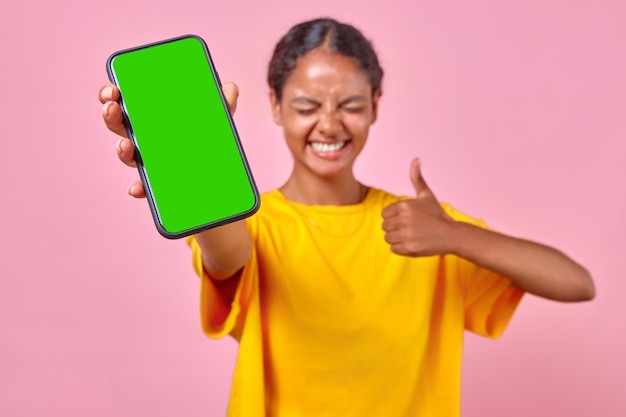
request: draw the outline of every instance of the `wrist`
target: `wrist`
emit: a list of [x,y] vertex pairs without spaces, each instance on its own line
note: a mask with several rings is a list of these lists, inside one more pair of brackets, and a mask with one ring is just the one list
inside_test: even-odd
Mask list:
[[451,220],[450,225],[450,231],[448,235],[447,253],[458,256],[463,258],[467,258],[471,257],[471,252],[473,244],[475,233],[483,230],[474,225],[460,221]]

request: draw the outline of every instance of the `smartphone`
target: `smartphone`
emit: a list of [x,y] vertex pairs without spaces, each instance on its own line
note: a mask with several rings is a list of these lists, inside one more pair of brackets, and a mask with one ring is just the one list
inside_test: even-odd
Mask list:
[[169,239],[179,238],[251,216],[258,210],[260,203],[259,195],[234,123],[221,90],[221,84],[205,41],[196,35],[187,35],[115,52],[107,60],[108,77],[121,91],[120,105],[123,111],[126,130],[135,147],[135,159],[156,227],[160,234]]

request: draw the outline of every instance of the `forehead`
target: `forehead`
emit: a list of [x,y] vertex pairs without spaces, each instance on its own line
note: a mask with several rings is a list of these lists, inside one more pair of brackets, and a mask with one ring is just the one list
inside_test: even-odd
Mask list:
[[321,92],[350,90],[354,93],[368,94],[371,88],[367,73],[358,65],[354,59],[331,51],[325,48],[317,48],[299,58],[295,67],[287,79],[283,89],[286,94],[291,89],[311,93],[316,91]]

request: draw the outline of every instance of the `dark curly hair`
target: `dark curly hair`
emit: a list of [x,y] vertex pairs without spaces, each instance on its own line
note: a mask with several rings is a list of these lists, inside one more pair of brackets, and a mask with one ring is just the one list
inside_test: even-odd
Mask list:
[[381,87],[383,72],[375,52],[371,44],[358,29],[348,24],[341,23],[333,19],[327,18],[321,18],[304,22],[296,25],[287,32],[276,45],[273,55],[269,64],[268,77],[268,84],[274,91],[278,100],[282,100],[282,91],[287,78],[295,67],[299,57],[320,46],[324,45],[332,51],[354,59],[359,66],[367,73],[372,90],[372,95],[376,93]]

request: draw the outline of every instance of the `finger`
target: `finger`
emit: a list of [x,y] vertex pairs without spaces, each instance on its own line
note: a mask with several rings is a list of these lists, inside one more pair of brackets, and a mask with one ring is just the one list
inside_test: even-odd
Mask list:
[[122,111],[120,106],[117,102],[111,101],[107,101],[103,106],[102,112],[104,121],[108,129],[120,136],[127,137],[126,129],[124,127]]
[[118,157],[123,163],[131,167],[136,167],[136,162],[134,158],[134,154],[135,150],[133,145],[129,138],[123,138],[118,141],[116,145]]
[[395,232],[387,232],[389,233],[385,233],[384,238],[385,241],[390,245],[395,245],[401,242],[399,233]]
[[227,102],[231,114],[235,113],[237,106],[237,102],[239,93],[239,89],[236,84],[231,82],[227,82],[222,85],[222,91]]
[[397,217],[391,217],[393,218],[388,218],[383,221],[382,225],[382,229],[386,232],[388,233],[396,230],[400,227],[400,223]]
[[146,197],[144,188],[142,183],[140,179],[126,189],[128,193],[128,194],[136,198],[144,198]]
[[398,255],[405,256],[411,256],[411,253],[406,249],[404,244],[400,242],[401,243],[391,244],[390,247],[391,251],[396,254]]
[[120,95],[119,90],[115,85],[109,83],[104,85],[103,85],[99,91],[98,97],[100,102],[104,104],[109,101],[117,101]]
[[398,215],[399,213],[399,208],[398,203],[401,203],[399,202],[394,202],[384,207],[381,213],[383,219],[387,219]]
[[114,85],[109,83],[102,86],[99,92],[98,97],[100,102],[103,103],[103,118],[108,129],[122,137],[127,137],[123,122],[122,110],[117,101],[120,97],[119,89]]
[[415,199],[409,198],[404,198],[401,200],[393,203],[384,208],[382,212],[383,219],[389,219],[400,216],[403,216],[412,211],[415,204]]
[[421,171],[421,162],[419,158],[415,158],[412,162],[410,170],[410,177],[411,181],[416,193],[417,198],[418,197],[428,193],[432,194],[431,190],[430,190],[422,176]]

